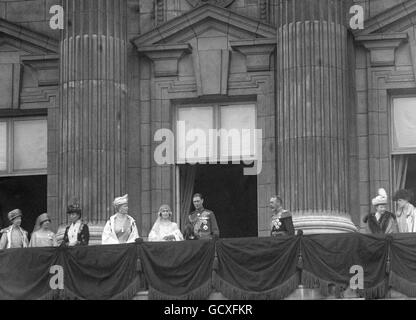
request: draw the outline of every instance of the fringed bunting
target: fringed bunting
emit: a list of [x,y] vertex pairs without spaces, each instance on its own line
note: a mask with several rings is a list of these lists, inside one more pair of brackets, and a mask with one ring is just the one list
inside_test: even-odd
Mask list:
[[37,299],[38,300],[59,300],[61,296],[61,290],[50,290],[45,294]]
[[287,296],[295,289],[298,284],[299,280],[298,272],[296,268],[298,260],[300,238],[293,236],[282,236],[284,237],[262,238],[224,239],[217,241],[216,245],[219,264],[218,269],[213,280],[214,287],[229,299],[236,299],[240,300],[251,299],[281,299]]
[[347,285],[344,283],[335,283],[332,281],[325,280],[316,276],[308,271],[303,270],[301,277],[301,284],[306,288],[315,289],[319,289],[320,294],[325,297],[332,295],[336,298],[341,298],[342,291],[346,289]]
[[353,276],[363,284],[363,288],[358,288],[363,290],[364,295],[369,298],[383,298],[386,291],[383,287],[386,283],[387,278],[385,273],[387,261],[388,243],[384,237],[355,234],[324,234],[305,236],[302,240],[301,251],[304,263],[302,271],[302,284],[308,288],[319,288],[322,295],[325,296],[331,295],[330,287],[334,290],[334,295],[338,298],[342,297],[342,292],[350,287],[350,281]]
[[203,299],[207,298],[211,291],[211,280],[215,251],[215,244],[213,241],[203,240],[199,241],[163,242],[143,243],[140,247],[140,257],[143,266],[143,270],[149,289],[149,299]]
[[414,233],[407,233],[403,234],[395,235],[391,245],[389,254],[390,260],[390,266],[389,284],[393,289],[410,297],[416,297],[416,245],[415,247],[416,238]]
[[200,286],[185,294],[179,295],[170,294],[161,292],[154,288],[149,285],[148,296],[149,300],[204,300],[208,298],[212,291],[211,279]]
[[399,292],[404,294],[409,297],[416,297],[416,284],[415,282],[411,282],[408,280],[399,276],[394,272],[390,272],[389,282],[389,286],[393,289]]
[[299,278],[297,274],[295,274],[276,287],[268,290],[262,291],[248,291],[234,286],[228,282],[221,278],[217,276],[214,277],[214,286],[217,291],[222,293],[226,298],[233,300],[276,300],[283,299],[290,295],[297,287],[299,284]]
[[[410,233],[390,236],[353,234],[326,234],[303,236],[285,236],[274,238],[256,238],[222,239],[215,241],[191,241],[155,243],[144,242],[131,244],[64,248],[38,248],[0,250],[0,299],[43,299],[47,300],[66,299],[131,299],[140,291],[148,289],[150,299],[207,299],[214,288],[228,298],[237,300],[282,299],[288,296],[301,284],[306,288],[318,288],[323,296],[342,298],[344,290],[350,287],[350,279],[363,276],[363,287],[355,290],[367,299],[386,298],[390,287],[410,297],[416,297],[416,256],[415,235]],[[63,290],[53,290],[50,285],[51,279]]]
[[388,289],[387,285],[388,281],[387,279],[383,279],[380,283],[373,286],[369,288],[364,288],[364,297],[367,299],[381,299],[385,298],[387,293]]

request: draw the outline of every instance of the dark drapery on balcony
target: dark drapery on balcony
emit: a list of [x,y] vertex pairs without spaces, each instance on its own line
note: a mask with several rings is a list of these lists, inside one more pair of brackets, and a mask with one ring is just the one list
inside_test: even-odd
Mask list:
[[149,299],[206,299],[212,291],[219,291],[226,297],[232,299],[281,299],[287,297],[300,284],[307,288],[319,288],[325,296],[330,286],[334,286],[336,294],[349,287],[351,279],[355,274],[350,267],[363,267],[363,288],[358,291],[367,298],[383,298],[390,287],[411,297],[416,297],[416,234],[397,234],[389,236],[375,236],[352,233],[345,234],[300,235],[275,238],[250,238],[222,239],[215,241],[193,241],[153,243],[141,242],[132,244],[63,248],[36,248],[0,250],[0,299],[63,299],[67,298],[84,299],[131,299],[139,290],[149,290]]

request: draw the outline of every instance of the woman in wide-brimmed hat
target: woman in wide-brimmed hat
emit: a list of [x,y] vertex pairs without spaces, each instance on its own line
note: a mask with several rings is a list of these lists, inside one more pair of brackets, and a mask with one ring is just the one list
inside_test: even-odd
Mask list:
[[44,214],[39,215],[36,221],[35,227],[30,239],[29,247],[48,247],[57,246],[56,236],[54,232],[50,228],[51,219],[47,213],[42,213]]
[[179,241],[183,240],[183,236],[176,223],[171,221],[172,215],[172,211],[168,205],[165,204],[160,207],[158,214],[158,217],[153,226],[149,234],[148,239],[150,241]]
[[375,234],[380,234],[397,233],[398,231],[397,223],[396,218],[394,214],[386,210],[387,200],[387,195],[386,191],[382,188],[380,188],[376,197],[372,199],[372,204],[375,208],[375,212],[369,214],[365,217],[363,221],[367,224],[370,233]]
[[26,231],[21,227],[22,215],[22,211],[19,209],[14,209],[8,213],[8,218],[11,223],[10,226],[0,231],[2,235],[0,241],[0,249],[19,248],[26,248],[28,245],[28,236]]

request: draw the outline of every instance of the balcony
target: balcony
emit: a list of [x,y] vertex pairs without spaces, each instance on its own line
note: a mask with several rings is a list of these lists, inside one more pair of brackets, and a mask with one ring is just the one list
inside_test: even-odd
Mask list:
[[133,244],[78,247],[8,249],[0,252],[0,299],[133,299],[137,300],[158,299],[223,299],[244,300],[295,299],[404,299],[416,297],[416,235],[412,233],[374,236],[355,233],[340,234],[325,234],[278,237],[222,239],[215,241],[151,242],[138,242]]

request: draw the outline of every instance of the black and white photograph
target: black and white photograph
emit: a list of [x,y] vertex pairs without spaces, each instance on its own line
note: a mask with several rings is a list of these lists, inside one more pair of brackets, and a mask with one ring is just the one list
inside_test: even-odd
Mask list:
[[[194,319],[229,316],[254,319],[265,301],[288,300],[416,300],[416,0],[0,0],[0,300],[135,300],[157,318]],[[272,303],[264,308],[277,315]]]

